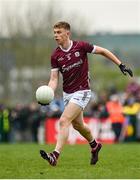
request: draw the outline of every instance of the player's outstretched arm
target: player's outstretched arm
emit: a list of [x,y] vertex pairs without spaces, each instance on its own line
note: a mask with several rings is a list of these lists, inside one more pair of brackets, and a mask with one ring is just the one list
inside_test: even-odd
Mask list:
[[99,54],[105,57],[113,62],[118,65],[122,73],[125,75],[128,73],[132,78],[133,74],[133,73],[131,69],[129,68],[124,64],[110,51],[104,48],[97,46],[96,45],[96,49],[95,54]]

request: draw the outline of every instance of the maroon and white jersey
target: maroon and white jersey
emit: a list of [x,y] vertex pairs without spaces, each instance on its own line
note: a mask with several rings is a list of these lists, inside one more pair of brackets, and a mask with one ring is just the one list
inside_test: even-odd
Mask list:
[[90,89],[88,71],[88,60],[87,53],[94,53],[95,51],[95,46],[92,45],[86,42],[80,41],[71,41],[71,43],[70,47],[66,50],[62,49],[62,47],[57,47],[53,53],[51,57],[51,62],[52,70],[57,70],[57,69],[62,73],[63,79],[63,91],[67,93],[72,93],[76,91]]

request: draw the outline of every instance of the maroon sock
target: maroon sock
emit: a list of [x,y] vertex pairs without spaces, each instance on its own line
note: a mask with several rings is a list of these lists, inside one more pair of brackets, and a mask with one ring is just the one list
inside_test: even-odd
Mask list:
[[97,144],[97,143],[94,139],[93,141],[89,143],[91,148],[95,148]]

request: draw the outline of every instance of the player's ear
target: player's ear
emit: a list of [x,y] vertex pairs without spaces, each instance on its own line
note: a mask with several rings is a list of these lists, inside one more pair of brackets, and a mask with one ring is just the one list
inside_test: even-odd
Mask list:
[[71,34],[69,30],[67,30],[67,35],[70,36]]

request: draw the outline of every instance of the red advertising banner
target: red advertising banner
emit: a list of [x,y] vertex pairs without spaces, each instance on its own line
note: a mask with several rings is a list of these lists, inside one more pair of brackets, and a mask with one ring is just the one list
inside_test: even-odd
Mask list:
[[[115,142],[114,141],[115,136],[113,131],[112,131],[110,122],[107,120],[101,121],[98,119],[86,117],[85,116],[84,120],[91,130],[92,133],[94,138],[102,142],[111,143]],[[56,143],[57,139],[58,132],[59,128],[59,122],[57,118],[48,118],[50,119],[46,119],[45,124],[45,142],[49,144],[53,144]],[[77,144],[75,143],[83,144],[88,142],[80,135],[78,131],[77,131],[71,126],[70,126],[68,142],[70,144]]]

